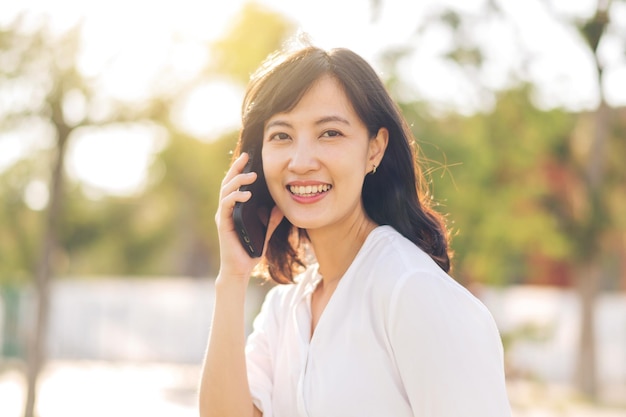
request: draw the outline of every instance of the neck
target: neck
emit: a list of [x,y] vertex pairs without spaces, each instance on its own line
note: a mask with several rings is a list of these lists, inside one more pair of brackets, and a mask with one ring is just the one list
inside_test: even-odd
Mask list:
[[317,260],[319,264],[319,272],[322,277],[325,286],[334,285],[339,281],[351,264],[371,231],[378,226],[373,221],[366,216],[360,216],[360,218],[352,222],[345,223],[340,226],[335,226],[322,229],[308,230],[308,234]]

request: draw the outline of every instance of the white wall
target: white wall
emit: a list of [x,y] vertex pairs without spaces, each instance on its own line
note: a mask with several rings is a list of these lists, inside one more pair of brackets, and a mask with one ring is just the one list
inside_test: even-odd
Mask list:
[[[491,289],[482,290],[480,296],[492,312],[502,334],[518,333],[525,326],[536,330],[525,337],[520,335],[507,352],[509,366],[512,371],[552,381],[569,382],[573,380],[576,371],[577,349],[579,344],[580,328],[579,301],[574,291],[542,287],[518,286],[499,290]],[[601,294],[597,301],[596,310],[596,332],[598,373],[601,383],[626,383],[626,294],[620,293]]]
[[[100,279],[96,280],[78,279],[54,282],[48,343],[51,358],[76,358],[110,360],[164,361],[200,363],[203,356],[209,329],[213,297],[213,280],[169,279]],[[572,291],[538,287],[519,286],[500,289],[482,288],[478,294],[492,312],[503,335],[518,333],[524,326],[533,328],[534,332],[525,336],[518,336],[506,352],[508,368],[513,372],[551,381],[570,382],[574,376],[579,332],[578,300]],[[626,294],[603,294],[598,301],[597,316],[598,363],[601,382],[626,382]],[[250,330],[252,320],[259,308],[264,292],[258,290],[258,282],[253,282],[249,291],[246,332]]]
[[[81,359],[198,362],[202,360],[210,326],[213,301],[213,280],[194,280],[186,278],[166,279],[133,279],[63,280],[53,283],[51,311],[49,319],[48,353],[51,358],[77,358]],[[250,290],[248,317],[253,317],[259,304],[261,293]]]

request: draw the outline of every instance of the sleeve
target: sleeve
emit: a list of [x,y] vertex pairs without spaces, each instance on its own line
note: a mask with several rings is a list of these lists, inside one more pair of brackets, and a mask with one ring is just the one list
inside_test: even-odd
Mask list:
[[263,412],[263,417],[273,417],[272,403],[273,381],[273,374],[274,348],[278,333],[278,315],[276,311],[278,307],[279,297],[277,293],[280,287],[275,287],[269,291],[262,305],[261,310],[253,322],[253,330],[247,340],[245,349],[247,373],[249,386],[254,405]]
[[511,415],[505,384],[502,343],[494,320],[484,305],[464,288],[447,275],[426,272],[404,276],[394,290],[391,301],[388,327],[391,346],[400,376],[415,417],[454,417],[465,416],[502,417]]

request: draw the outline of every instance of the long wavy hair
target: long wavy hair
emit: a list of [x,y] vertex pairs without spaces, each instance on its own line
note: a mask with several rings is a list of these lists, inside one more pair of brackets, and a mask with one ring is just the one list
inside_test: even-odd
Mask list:
[[[375,174],[366,176],[362,191],[362,201],[367,215],[378,224],[391,226],[428,254],[447,273],[450,268],[449,239],[442,216],[433,209],[426,182],[417,161],[417,148],[408,125],[377,74],[365,60],[350,50],[341,48],[327,51],[311,46],[288,52],[284,51],[271,55],[252,76],[245,95],[242,107],[242,127],[234,158],[244,150],[255,149],[259,156],[263,140],[263,132],[266,121],[277,113],[291,111],[314,83],[324,75],[330,75],[338,81],[373,139],[382,126],[389,130],[389,140],[384,156]],[[294,276],[305,268],[303,250],[308,240],[306,231],[295,227],[285,217],[269,241],[263,265],[273,280],[279,283],[292,283]]]

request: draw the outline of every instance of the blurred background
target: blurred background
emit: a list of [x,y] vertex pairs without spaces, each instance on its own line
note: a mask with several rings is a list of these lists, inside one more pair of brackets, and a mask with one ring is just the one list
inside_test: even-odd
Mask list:
[[[267,55],[294,37],[308,37],[317,47],[349,47],[369,60],[383,78],[412,126],[436,202],[453,229],[454,277],[484,301],[496,317],[504,341],[509,392],[515,416],[626,416],[626,17],[626,0],[459,0],[407,2],[399,0],[299,1],[262,0],[221,2],[116,0],[108,1],[29,0],[0,3],[0,417],[196,415],[196,387],[211,319],[213,279],[219,262],[214,219],[219,188],[237,138],[240,105],[249,75]],[[250,284],[248,327],[269,285]]]

